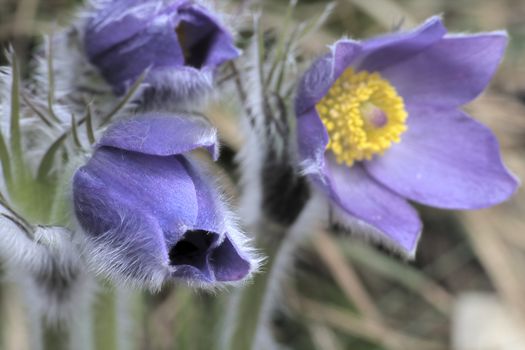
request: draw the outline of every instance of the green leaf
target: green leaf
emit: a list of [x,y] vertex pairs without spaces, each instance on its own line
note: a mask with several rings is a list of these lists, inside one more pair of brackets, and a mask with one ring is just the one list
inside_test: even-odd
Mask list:
[[107,115],[103,117],[101,122],[100,127],[107,125],[116,114],[124,108],[127,104],[135,95],[141,86],[146,76],[147,72],[144,72],[135,82],[124,97],[120,101],[115,107],[114,109],[110,111]]
[[29,234],[33,232],[32,225],[23,217],[16,211],[12,207],[2,193],[0,191],[0,206],[1,206],[10,213],[10,215],[2,214],[1,215],[15,223],[17,226],[21,227],[23,231],[27,234],[30,239],[32,239],[31,234]]
[[37,175],[37,181],[44,181],[47,177],[52,167],[54,159],[56,154],[60,149],[64,142],[67,138],[69,132],[65,132],[53,142],[44,155],[38,168]]
[[60,119],[57,116],[54,110],[55,92],[55,80],[54,73],[53,54],[54,56],[53,49],[53,39],[51,35],[48,40],[47,64],[48,72],[48,108],[51,118],[56,122],[60,123]]
[[87,136],[91,146],[96,142],[95,138],[93,124],[93,120],[92,116],[91,105],[87,103],[86,108],[87,108],[86,113],[86,124]]
[[85,116],[76,122],[75,118],[72,114],[71,128],[65,132],[53,142],[46,152],[39,166],[37,174],[37,180],[42,181],[46,179],[52,167],[55,156],[69,135],[72,134],[74,139],[75,145],[81,149],[81,144],[78,135],[78,127],[91,118],[91,114],[89,108]]
[[278,67],[286,58],[285,51],[286,43],[286,39],[289,34],[289,26],[292,19],[293,10],[297,4],[297,0],[291,0],[288,7],[284,20],[284,25],[282,31],[283,35],[280,35],[279,40],[277,46],[275,57],[269,72],[266,82],[266,86],[269,86]]
[[12,59],[12,74],[11,97],[11,104],[10,127],[10,139],[11,149],[16,162],[21,164],[22,160],[21,135],[20,128],[20,103],[19,99],[20,95],[20,76],[17,59],[15,54],[13,52]]
[[72,113],[71,118],[71,130],[73,137],[74,143],[77,148],[81,149],[82,147],[79,136],[78,135],[78,131],[76,119],[74,115]]
[[9,156],[9,154],[5,140],[1,131],[0,129],[0,160],[2,167],[3,173],[8,187],[10,186],[12,181],[11,172],[11,166]]
[[50,128],[55,126],[56,125],[52,124],[42,111],[37,108],[33,103],[26,95],[22,94],[21,93],[22,98],[29,108]]

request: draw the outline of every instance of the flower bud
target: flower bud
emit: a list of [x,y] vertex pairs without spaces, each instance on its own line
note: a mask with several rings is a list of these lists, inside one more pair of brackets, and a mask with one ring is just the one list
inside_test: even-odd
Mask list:
[[200,286],[212,286],[223,283],[240,281],[246,278],[257,268],[258,263],[250,249],[245,246],[247,240],[238,230],[218,191],[203,170],[201,165],[187,153],[193,149],[205,146],[216,157],[216,132],[206,121],[190,116],[167,116],[156,114],[147,114],[134,119],[119,122],[112,126],[102,138],[89,162],[75,173],[73,184],[74,207],[76,216],[87,237],[88,257],[99,271],[117,281],[158,289],[164,283],[173,279],[181,279]]
[[89,60],[100,72],[105,79],[113,88],[116,94],[123,94],[143,73],[147,72],[145,81],[155,88],[169,90],[176,98],[183,99],[199,95],[212,87],[214,70],[223,63],[239,56],[239,52],[234,44],[232,36],[211,11],[191,1],[185,0],[168,2],[156,0],[139,1],[135,0],[117,0],[104,3],[93,12],[85,24],[84,41],[85,51]]

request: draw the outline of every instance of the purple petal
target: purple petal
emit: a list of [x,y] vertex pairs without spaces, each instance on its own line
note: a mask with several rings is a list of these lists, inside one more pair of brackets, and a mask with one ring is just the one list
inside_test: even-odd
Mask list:
[[332,58],[331,54],[326,54],[315,61],[306,72],[299,83],[295,105],[295,111],[297,115],[301,115],[306,111],[313,108],[318,101],[328,92],[334,81],[332,74]]
[[109,5],[104,5],[96,9],[88,21],[84,41],[86,52],[90,58],[100,54],[129,39],[140,32],[145,30],[148,23],[155,15],[159,10],[159,1],[129,0],[123,1],[114,1]]
[[297,133],[301,166],[307,173],[318,173],[324,168],[325,158],[325,152],[329,139],[327,132],[314,107],[310,111],[298,117],[297,126]]
[[222,282],[232,282],[241,280],[247,276],[251,271],[252,267],[249,261],[241,256],[236,248],[228,236],[220,243],[218,243],[218,236],[204,231],[193,231],[187,233],[178,243],[171,248],[170,253],[170,265],[174,267],[172,274],[173,277],[186,279],[191,281],[209,283],[217,281]]
[[216,280],[225,282],[230,281],[237,281],[242,279],[249,274],[251,269],[253,268],[247,259],[242,257],[238,249],[234,244],[234,242],[227,234],[224,240],[211,254],[210,259]]
[[480,94],[487,85],[494,74],[503,56],[507,42],[507,34],[503,32],[447,37],[426,50],[412,57],[397,64],[389,66],[380,73],[392,82],[407,104],[448,108],[460,106],[472,100]]
[[[95,193],[76,192],[75,195],[94,196],[108,205],[114,206],[116,211],[125,210],[130,213],[144,214],[154,218],[171,241],[176,241],[186,230],[194,227],[198,213],[197,195],[193,179],[186,169],[186,162],[183,156],[161,157],[126,151],[113,148],[103,147],[98,149],[87,165],[79,170],[75,178],[84,176],[91,179],[91,183],[100,184]],[[98,228],[91,234],[96,235],[108,230],[98,226],[102,224],[115,227],[121,223],[121,218],[115,215],[105,216],[103,211],[89,212],[90,217],[78,216],[84,220],[93,220],[85,222],[85,228],[89,229]],[[78,191],[79,187],[75,182],[74,189]]]
[[[139,284],[151,286],[156,289],[164,280],[169,273],[167,265],[168,257],[163,231],[155,217],[151,215],[151,211],[141,202],[137,202],[129,192],[129,188],[121,188],[119,179],[111,178],[101,178],[91,170],[92,166],[87,165],[76,172],[73,182],[73,189],[74,207],[76,218],[86,234],[89,252],[88,256],[95,268],[118,281],[135,281]],[[112,166],[112,170],[122,170],[121,166]]]
[[402,196],[424,204],[442,208],[455,209],[475,209],[495,205],[509,198],[514,192],[519,184],[503,165],[497,141],[491,131],[460,111],[414,108],[409,111],[408,130],[402,137],[401,143],[394,146],[383,155],[366,164],[366,169],[375,179]]
[[349,40],[339,40],[333,45],[331,53],[323,56],[316,60],[306,72],[299,84],[295,106],[296,112],[299,116],[314,107],[316,103],[320,101],[340,75],[357,59],[361,51],[361,47],[359,43]]
[[333,160],[327,160],[327,172],[328,185],[335,201],[344,212],[370,225],[384,234],[384,238],[391,244],[401,249],[410,255],[415,251],[422,227],[417,213],[404,199],[378,183],[368,175],[361,165],[357,164],[351,167],[336,164]]
[[214,231],[222,234],[227,231],[224,221],[224,210],[222,202],[219,200],[220,195],[216,189],[209,185],[213,183],[213,179],[202,171],[197,161],[189,158],[184,158],[184,164],[186,170],[193,180],[196,192],[196,197],[198,205],[198,214],[195,221],[194,228],[205,231]]
[[337,40],[332,49],[333,64],[332,71],[333,80],[331,86],[340,76],[359,56],[362,52],[363,48],[361,44],[357,42],[347,39]]
[[433,16],[420,26],[411,31],[395,33],[370,39],[363,42],[363,53],[364,57],[360,59],[359,70],[365,70],[370,72],[379,71],[383,69],[406,59],[421,52],[437,42],[445,35],[447,31],[442,22],[441,17]]
[[[95,26],[97,14],[95,13],[93,21],[88,23],[85,33],[84,45],[88,58],[119,95],[124,93],[131,84],[143,73],[148,69],[153,70],[162,69],[168,67],[184,67],[184,53],[179,42],[175,28],[177,24],[175,8],[173,16],[159,14],[158,1],[147,1],[143,4],[131,4],[129,9],[125,10],[122,15],[112,12],[114,8],[119,10],[124,6],[128,5],[128,1],[118,0],[107,5],[112,15],[104,21],[105,26]],[[145,8],[149,9],[144,13],[140,12]],[[104,8],[100,11],[109,11]]]
[[[209,240],[208,249],[201,254],[205,256],[205,268],[198,271],[205,280],[214,279],[221,282],[228,282],[241,280],[247,276],[255,267],[255,263],[250,261],[251,259],[247,253],[242,251],[243,244],[236,239],[234,239],[236,231],[235,227],[228,227],[225,222],[225,211],[222,204],[219,200],[220,196],[215,189],[206,184],[212,182],[207,177],[197,166],[198,165],[188,159],[186,161],[186,169],[192,178],[195,186],[198,205],[198,213],[194,227],[202,232],[209,232],[227,233],[224,235],[216,235],[213,240]],[[222,237],[224,238],[222,242],[217,241]],[[173,275],[175,276],[182,271],[178,271]]]
[[218,157],[219,153],[216,130],[202,117],[185,115],[169,115],[154,113],[150,113],[131,119],[124,119],[113,124],[106,132],[98,144],[99,147],[106,146],[146,154],[161,156],[177,155],[202,147],[207,149],[216,161]]
[[186,170],[192,179],[195,187],[198,209],[198,213],[192,230],[187,231],[182,238],[173,239],[167,235],[166,239],[170,250],[170,266],[176,267],[171,276],[206,283],[239,281],[246,277],[255,269],[256,263],[247,251],[243,251],[244,247],[243,242],[233,238],[238,236],[236,228],[228,224],[225,216],[228,215],[223,207],[217,190],[210,186],[211,181],[198,167],[197,162],[185,159]]

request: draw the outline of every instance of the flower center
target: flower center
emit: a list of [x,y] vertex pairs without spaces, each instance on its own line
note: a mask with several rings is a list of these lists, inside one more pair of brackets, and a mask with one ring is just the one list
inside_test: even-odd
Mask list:
[[399,142],[401,136],[407,129],[406,123],[407,115],[403,100],[397,93],[396,89],[378,73],[371,73],[364,71],[356,73],[352,68],[348,68],[334,84],[323,98],[316,106],[317,111],[329,135],[329,141],[327,149],[332,151],[338,163],[352,166],[355,161],[370,160],[375,154],[382,154],[395,142]]

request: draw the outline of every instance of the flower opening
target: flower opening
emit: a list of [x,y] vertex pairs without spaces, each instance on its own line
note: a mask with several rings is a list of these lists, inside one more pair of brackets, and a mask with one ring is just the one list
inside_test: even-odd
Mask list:
[[201,69],[215,52],[212,51],[217,29],[209,19],[207,22],[200,23],[200,27],[188,21],[182,21],[176,26],[175,31],[182,53],[183,65],[197,69]]
[[352,68],[348,68],[334,84],[323,98],[316,106],[317,111],[329,135],[329,142],[326,148],[333,152],[338,163],[352,166],[355,161],[370,160],[375,154],[381,154],[389,148],[393,142],[399,142],[403,133],[407,130],[406,121],[408,115],[405,109],[403,98],[399,96],[394,86],[378,73],[370,73],[366,71],[355,72]]

